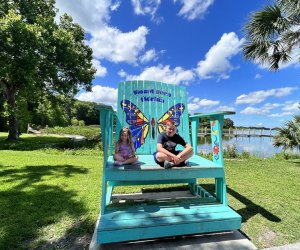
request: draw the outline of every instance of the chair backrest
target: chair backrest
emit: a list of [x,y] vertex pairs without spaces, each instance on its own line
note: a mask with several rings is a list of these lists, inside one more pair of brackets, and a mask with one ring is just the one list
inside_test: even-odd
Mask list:
[[134,145],[137,153],[140,154],[153,154],[156,150],[156,143],[158,134],[163,130],[163,125],[167,123],[170,120],[175,121],[179,134],[190,144],[190,139],[188,115],[187,97],[186,88],[182,86],[151,81],[127,81],[119,83],[118,87],[117,120],[116,139],[118,139],[119,132],[122,127],[129,127],[132,133]]

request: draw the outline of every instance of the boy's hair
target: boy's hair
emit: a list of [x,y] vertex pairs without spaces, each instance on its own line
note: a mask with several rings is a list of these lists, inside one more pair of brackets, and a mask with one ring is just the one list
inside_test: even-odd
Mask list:
[[117,144],[120,144],[122,142],[121,139],[121,135],[126,133],[127,135],[128,133],[127,144],[131,145],[129,146],[133,145],[132,136],[132,134],[129,128],[124,127],[120,130],[119,134],[119,138],[117,142]]
[[175,121],[168,121],[165,126],[165,127],[170,126],[175,126],[176,128],[176,124]]

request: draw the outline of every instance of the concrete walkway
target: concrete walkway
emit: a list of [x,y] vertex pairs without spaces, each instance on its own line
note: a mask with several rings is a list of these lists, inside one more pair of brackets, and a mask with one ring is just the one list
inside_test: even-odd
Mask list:
[[[100,250],[98,249],[117,250],[121,249],[123,250],[130,249],[149,250],[151,249],[168,250],[178,249],[191,250],[197,249],[202,250],[248,250],[257,249],[250,240],[245,237],[241,232],[237,230],[228,232],[204,234],[183,236],[172,237],[139,241],[118,243],[114,243],[98,245],[96,243],[96,227],[95,229],[90,246],[89,250]],[[159,199],[177,197],[186,197],[191,196],[190,191],[178,191],[174,192],[160,192],[139,194],[113,195],[113,202],[122,202],[122,200],[138,200],[142,198],[147,199],[152,199],[154,198]]]
[[98,245],[96,243],[96,233],[94,233],[90,246],[89,250],[121,250],[119,249],[126,250],[136,249],[143,250],[149,250],[151,249],[168,250],[178,249],[191,250],[250,250],[257,249],[252,242],[247,239],[243,234],[236,230],[236,231],[220,233],[206,234],[188,236],[172,237],[159,239],[155,239],[140,241],[129,242],[119,243],[113,243]]

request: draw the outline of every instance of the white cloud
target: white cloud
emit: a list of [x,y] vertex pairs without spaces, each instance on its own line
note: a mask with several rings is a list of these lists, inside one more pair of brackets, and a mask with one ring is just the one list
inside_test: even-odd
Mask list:
[[55,5],[59,10],[59,16],[65,13],[70,14],[75,22],[80,24],[87,32],[92,33],[96,31],[100,28],[106,23],[110,20],[110,10],[111,0],[78,0],[75,2],[73,1],[57,0]]
[[198,110],[199,109],[199,105],[194,103],[188,103],[188,111],[192,113]]
[[215,101],[206,99],[202,99],[198,102],[199,106],[214,106],[219,105],[220,101]]
[[148,30],[145,26],[141,26],[134,31],[123,33],[119,30],[111,27],[105,26],[104,28],[92,34],[92,39],[87,43],[92,47],[95,57],[101,59],[106,59],[115,63],[123,62],[127,62],[132,64],[136,64],[139,54],[143,51],[146,44],[146,35],[148,34]]
[[111,11],[115,11],[120,7],[121,3],[121,1],[117,1],[111,5],[110,8]]
[[137,15],[150,15],[152,20],[158,23],[160,23],[163,19],[161,16],[160,18],[156,17],[156,15],[157,11],[161,3],[161,0],[131,0],[133,6],[134,12]]
[[214,45],[210,49],[205,56],[205,60],[199,61],[197,69],[198,74],[201,79],[207,79],[217,77],[220,79],[229,79],[229,72],[233,70],[234,68],[229,61],[233,56],[239,53],[241,49],[241,45],[243,44],[243,39],[240,40],[234,32],[224,33],[219,41]]
[[255,75],[255,79],[260,79],[262,76],[263,75],[257,74]]
[[223,105],[224,106],[220,106],[217,110],[222,111],[231,111],[235,112],[235,108],[231,106],[227,106]]
[[[262,115],[269,114],[271,110],[272,110],[281,106],[282,106],[282,104],[274,103],[267,103],[260,107],[261,108],[248,107],[241,111],[240,113],[245,114],[253,114]],[[270,114],[269,116],[271,116]]]
[[179,16],[183,16],[185,18],[189,20],[193,20],[198,18],[202,18],[206,12],[209,6],[211,6],[214,2],[214,0],[174,0],[174,2],[178,2],[179,1],[183,5],[178,14]]
[[141,63],[146,63],[153,60],[153,61],[157,60],[157,54],[155,50],[156,49],[152,49],[147,51],[146,52],[144,55],[140,56],[139,60],[140,60]]
[[197,97],[196,98],[190,99],[191,103],[188,103],[188,106],[189,112],[194,112],[198,110],[198,109],[202,107],[205,108],[214,106],[219,105],[220,102],[219,101],[215,101],[206,99],[201,99]]
[[116,109],[117,97],[117,89],[109,87],[101,86],[102,85],[97,85],[93,87],[92,88],[92,92],[87,92],[81,93],[76,96],[76,98],[82,101],[87,101],[99,103],[103,103],[107,105],[110,105],[114,107],[114,109]]
[[99,60],[93,59],[92,62],[93,66],[95,67],[97,71],[95,75],[101,77],[102,77],[106,76],[107,73],[107,69],[105,67],[101,66],[101,64]]
[[85,30],[85,31],[91,35],[91,39],[87,43],[93,50],[94,57],[99,60],[104,59],[117,63],[122,62],[126,62],[135,65],[146,44],[146,36],[149,31],[145,26],[141,26],[134,30],[129,32],[124,32],[114,27],[109,27],[110,16],[110,12],[117,10],[121,3],[120,1],[115,1],[113,4],[111,0],[77,0],[76,3],[69,1],[57,0],[56,7],[60,10],[58,16],[66,12],[72,16],[74,21],[80,24]]
[[288,101],[283,105],[285,106],[281,109],[284,111],[296,113],[296,112],[300,112],[299,106],[299,102]]
[[178,85],[178,84],[182,83],[188,85],[188,82],[193,80],[195,76],[192,70],[184,70],[183,68],[179,67],[175,67],[174,69],[170,69],[170,65],[162,66],[164,65],[159,65],[157,66],[148,67],[139,75],[129,75],[124,72],[118,72],[120,73],[125,76],[126,76],[126,80],[148,80],[164,82]]
[[244,114],[259,114],[263,115],[267,113],[268,111],[265,110],[265,111],[259,108],[249,107],[248,107],[244,109],[239,113]]
[[261,102],[265,100],[266,98],[271,97],[279,97],[286,96],[292,93],[297,88],[289,87],[284,87],[286,88],[282,88],[266,90],[251,92],[248,94],[243,94],[237,97],[235,103],[238,104],[256,104]]
[[292,112],[284,112],[280,113],[274,113],[268,116],[273,117],[278,117],[289,116],[293,114]]

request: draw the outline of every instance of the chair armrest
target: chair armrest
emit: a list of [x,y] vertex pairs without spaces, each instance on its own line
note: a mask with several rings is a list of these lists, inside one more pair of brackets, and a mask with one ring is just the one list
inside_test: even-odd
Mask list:
[[198,114],[192,115],[189,117],[191,121],[192,133],[192,143],[195,154],[197,154],[197,142],[198,132],[199,122],[199,118],[205,117],[209,117],[210,121],[211,135],[212,148],[213,158],[213,162],[221,166],[225,165],[224,164],[223,158],[222,139],[222,135],[224,120],[224,116],[226,115],[230,115],[235,114],[235,112],[229,111],[219,111],[221,112],[217,112]]
[[198,119],[204,117],[208,117],[216,115],[232,115],[236,113],[232,111],[222,111],[218,112],[204,113],[203,113],[191,115],[188,117],[192,120]]
[[97,106],[96,104],[96,109],[99,110],[100,114],[100,119],[101,135],[103,151],[104,163],[105,165],[109,155],[112,153],[112,148],[113,128],[113,124],[114,118],[116,115],[116,113],[112,107],[107,105],[102,104],[98,104]]

